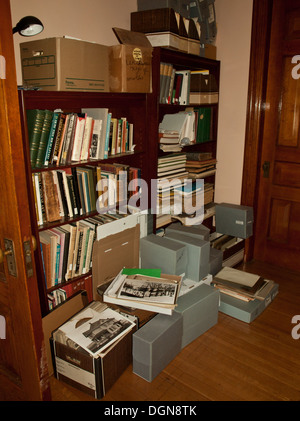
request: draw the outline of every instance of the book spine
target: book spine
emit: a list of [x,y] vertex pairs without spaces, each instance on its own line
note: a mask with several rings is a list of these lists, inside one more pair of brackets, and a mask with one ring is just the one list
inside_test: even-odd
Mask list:
[[39,144],[36,160],[36,162],[35,166],[38,167],[42,167],[44,163],[44,160],[48,143],[48,142],[53,115],[53,111],[45,110],[45,115],[40,139]]
[[45,114],[44,110],[29,110],[27,113],[28,133],[29,137],[30,157],[31,167],[35,169],[41,134],[42,133],[43,123]]
[[49,165],[49,161],[52,150],[54,139],[58,122],[59,118],[59,112],[54,112],[50,129],[49,137],[45,155],[44,164],[44,166],[48,166]]

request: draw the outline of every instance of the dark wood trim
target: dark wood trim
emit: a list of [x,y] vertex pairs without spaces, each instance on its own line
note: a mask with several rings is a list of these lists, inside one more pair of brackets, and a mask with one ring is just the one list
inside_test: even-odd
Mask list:
[[[253,0],[253,10],[250,61],[248,93],[247,114],[245,139],[244,162],[241,200],[241,204],[254,207],[254,225],[257,210],[258,182],[261,165],[260,154],[261,156],[262,136],[264,121],[264,112],[266,91],[267,73],[268,61],[273,0]],[[254,235],[246,241],[245,250],[245,261],[251,260],[253,256],[255,237]]]

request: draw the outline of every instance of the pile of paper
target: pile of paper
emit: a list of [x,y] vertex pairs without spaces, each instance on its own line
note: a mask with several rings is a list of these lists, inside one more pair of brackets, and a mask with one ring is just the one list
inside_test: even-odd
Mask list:
[[160,149],[164,151],[176,152],[181,151],[182,147],[195,143],[195,113],[192,111],[183,111],[173,114],[165,114],[162,121],[159,126],[159,137]]
[[168,275],[152,276],[152,272],[147,269],[146,275],[144,269],[131,269],[129,270],[123,269],[114,279],[104,293],[103,300],[105,302],[146,310],[159,313],[167,314],[171,315],[175,307],[181,284],[181,277]]
[[238,270],[230,267],[224,267],[213,279],[212,283],[215,287],[219,289],[221,293],[226,294],[247,302],[254,300],[254,299],[263,300],[265,299],[272,288],[273,288],[274,282],[270,280],[267,280],[257,275]]

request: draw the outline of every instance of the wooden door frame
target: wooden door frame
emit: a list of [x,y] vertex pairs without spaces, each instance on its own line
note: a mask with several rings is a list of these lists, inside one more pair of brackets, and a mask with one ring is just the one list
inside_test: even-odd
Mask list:
[[[268,64],[272,16],[272,10],[273,0],[253,0],[253,9],[250,60],[247,111],[243,174],[241,200],[241,204],[253,207],[254,213],[254,226],[257,213],[257,204],[260,172],[262,171],[261,155],[264,120],[264,112],[266,93]],[[255,238],[255,234],[246,240],[244,261],[249,261],[253,258]]]
[[[0,27],[0,52],[2,60],[5,61],[5,74],[1,78],[1,122],[0,126],[3,158],[5,162],[6,174],[10,181],[9,200],[4,221],[11,219],[11,224],[4,226],[2,230],[5,237],[11,239],[14,243],[17,277],[12,276],[6,269],[6,281],[8,285],[9,297],[7,297],[7,305],[10,309],[14,325],[14,340],[19,342],[18,346],[21,351],[18,354],[19,373],[12,380],[7,376],[5,371],[0,369],[0,379],[1,387],[7,389],[6,395],[9,396],[10,386],[13,382],[23,393],[21,398],[28,400],[50,400],[50,386],[48,376],[46,349],[44,340],[36,274],[33,255],[32,234],[28,204],[28,194],[27,189],[20,116],[15,63],[10,5],[9,0],[1,1]],[[25,256],[24,245],[25,240],[31,245],[32,272],[28,272],[27,260]],[[3,241],[1,237],[0,245],[3,249]],[[24,347],[25,343],[30,345]],[[9,209],[11,212],[8,216]]]

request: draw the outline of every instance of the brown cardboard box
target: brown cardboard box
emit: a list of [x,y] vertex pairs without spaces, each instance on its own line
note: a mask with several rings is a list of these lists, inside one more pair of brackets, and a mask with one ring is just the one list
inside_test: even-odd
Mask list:
[[111,92],[122,92],[147,93],[151,92],[151,78],[152,56],[152,48],[150,43],[144,34],[125,30],[117,28],[113,28],[114,31],[121,44],[109,47],[109,86]]
[[[97,399],[101,399],[115,382],[132,361],[132,336],[136,328],[134,327],[121,337],[103,352],[96,357],[91,355],[81,347],[75,349],[68,344],[62,343],[57,339],[60,335],[56,336],[54,331],[50,340],[53,353],[53,361],[55,376],[60,380],[88,394]],[[90,305],[94,305],[93,301]]]
[[108,72],[108,46],[98,44],[69,38],[57,37],[25,42],[20,44],[21,60],[22,67],[23,85],[29,87],[37,87],[44,90],[79,91],[86,91],[105,92],[109,91]]
[[47,357],[48,367],[48,371],[49,375],[53,375],[53,366],[51,352],[50,343],[50,339],[53,331],[56,329],[67,320],[82,309],[88,304],[88,300],[87,295],[85,291],[79,291],[81,292],[72,297],[68,300],[62,305],[57,307],[46,316],[42,320],[43,331]]

